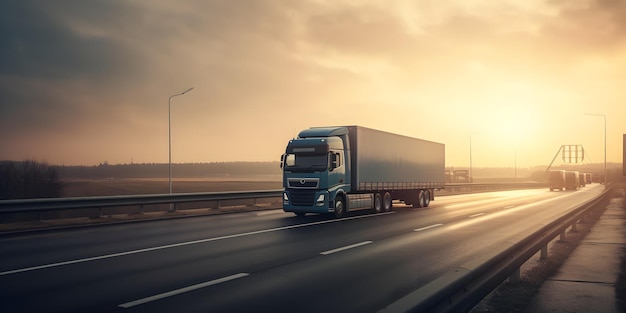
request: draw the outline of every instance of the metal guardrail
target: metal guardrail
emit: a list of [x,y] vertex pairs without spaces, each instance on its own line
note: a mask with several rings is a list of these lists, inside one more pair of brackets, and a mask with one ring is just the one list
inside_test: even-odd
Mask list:
[[406,312],[468,312],[488,294],[508,278],[514,281],[519,280],[520,272],[520,267],[534,255],[541,250],[541,258],[547,258],[547,245],[559,235],[563,238],[570,225],[575,231],[577,222],[607,196],[610,190],[610,186],[599,196],[580,205],[569,213],[543,227],[519,242],[485,262],[480,264],[467,264],[446,273],[425,286],[416,290],[395,302],[381,311],[385,313]]
[[[4,200],[0,200],[0,214],[13,213],[46,212],[51,211],[96,208],[131,206],[142,206],[156,204],[170,204],[174,206],[172,210],[176,210],[176,205],[182,203],[234,200],[282,197],[282,189],[276,190],[230,192],[186,193],[140,195],[103,196],[93,197],[53,198]],[[492,190],[498,190],[532,188],[538,188],[546,186],[540,183],[502,183],[488,184],[463,183],[459,184],[445,184],[446,193],[469,192]]]
[[464,183],[446,184],[445,188],[447,193],[453,194],[458,193],[484,191],[511,190],[516,189],[548,188],[547,183],[527,182],[508,182],[506,183]]
[[191,193],[157,194],[151,195],[135,195],[113,196],[89,197],[59,198],[32,199],[16,200],[8,200],[0,201],[0,213],[17,213],[38,212],[90,208],[98,208],[122,206],[141,206],[153,204],[174,204],[196,202],[268,198],[282,197],[282,190],[267,190],[265,191],[225,192]]

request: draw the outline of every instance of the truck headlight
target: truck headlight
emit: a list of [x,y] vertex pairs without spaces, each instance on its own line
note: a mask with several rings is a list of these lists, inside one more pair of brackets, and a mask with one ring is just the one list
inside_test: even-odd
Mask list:
[[317,199],[316,201],[316,205],[319,206],[323,206],[325,201],[325,196],[324,194],[320,194]]
[[289,205],[287,204],[289,204],[289,200],[288,196],[286,192],[284,192],[283,195],[283,204]]

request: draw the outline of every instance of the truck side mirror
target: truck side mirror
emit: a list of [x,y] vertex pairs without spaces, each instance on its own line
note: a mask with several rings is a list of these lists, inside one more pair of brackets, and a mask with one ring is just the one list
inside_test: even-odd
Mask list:
[[285,158],[285,154],[282,154],[280,160],[280,168],[282,169],[284,164]]

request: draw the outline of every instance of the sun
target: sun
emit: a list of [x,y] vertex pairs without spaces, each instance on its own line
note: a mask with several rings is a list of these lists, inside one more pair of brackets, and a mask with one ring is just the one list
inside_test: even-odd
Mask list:
[[493,95],[490,99],[489,109],[486,113],[485,126],[492,135],[501,143],[519,144],[534,136],[537,132],[540,125],[540,101],[535,90],[526,85],[520,84],[506,84],[493,90]]

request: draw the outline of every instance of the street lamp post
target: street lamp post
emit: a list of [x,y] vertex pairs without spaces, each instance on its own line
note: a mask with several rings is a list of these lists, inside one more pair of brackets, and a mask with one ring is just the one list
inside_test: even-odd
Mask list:
[[171,99],[174,97],[183,95],[193,89],[193,87],[192,87],[181,93],[175,94],[170,96],[168,100],[168,141],[169,163],[169,194],[172,194],[172,171],[171,150]]
[[470,163],[469,172],[469,182],[471,183],[473,182],[472,167],[472,136],[477,134],[479,133],[472,133],[470,136],[469,159]]
[[606,147],[607,149],[606,142],[606,116],[605,114],[601,114],[583,113],[586,115],[595,116],[599,116],[604,118],[604,184],[606,189],[607,187],[607,173],[606,152]]

